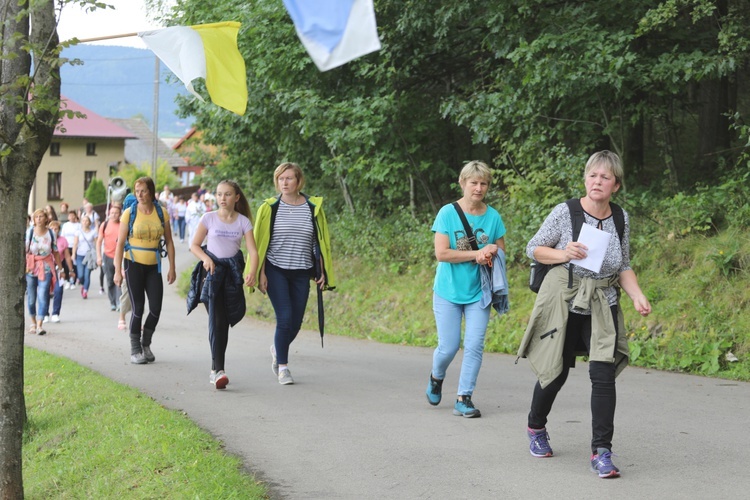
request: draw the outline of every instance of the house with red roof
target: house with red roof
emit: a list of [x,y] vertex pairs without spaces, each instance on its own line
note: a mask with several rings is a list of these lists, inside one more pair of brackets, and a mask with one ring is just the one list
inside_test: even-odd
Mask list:
[[61,202],[66,201],[72,210],[79,208],[86,190],[93,179],[99,179],[107,186],[111,176],[115,175],[119,166],[125,162],[125,140],[138,138],[130,131],[71,100],[61,96],[61,109],[80,112],[85,118],[63,116],[55,131],[51,144],[40,165],[29,201],[29,212],[49,204],[58,210]]

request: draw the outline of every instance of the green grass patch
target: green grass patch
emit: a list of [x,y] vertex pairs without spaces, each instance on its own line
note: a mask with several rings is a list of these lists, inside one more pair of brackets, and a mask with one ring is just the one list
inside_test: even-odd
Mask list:
[[193,499],[226,498],[259,499],[267,497],[266,488],[245,470],[241,460],[224,452],[221,443],[199,428],[180,412],[166,409],[134,389],[114,382],[69,360],[26,347],[25,354],[25,396],[28,416],[23,445],[24,488],[27,498],[128,498]]

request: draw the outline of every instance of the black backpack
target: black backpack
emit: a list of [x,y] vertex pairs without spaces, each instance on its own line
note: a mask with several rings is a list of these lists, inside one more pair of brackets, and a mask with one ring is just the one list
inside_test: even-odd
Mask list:
[[[578,198],[566,200],[570,212],[572,228],[572,241],[577,241],[583,224],[585,223],[585,218],[582,206]],[[560,264],[543,264],[534,260],[531,264],[529,283],[529,287],[534,293],[538,292],[548,271],[554,266]],[[610,207],[621,245],[622,244],[624,232],[624,214],[622,208],[617,204],[610,202]],[[573,264],[569,264],[569,273],[568,288],[572,287]]]

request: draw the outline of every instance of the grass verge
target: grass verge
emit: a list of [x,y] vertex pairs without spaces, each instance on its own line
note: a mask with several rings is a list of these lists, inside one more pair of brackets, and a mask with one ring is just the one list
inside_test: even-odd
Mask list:
[[180,412],[166,409],[134,389],[114,382],[69,360],[26,347],[25,352],[25,394],[28,417],[23,443],[24,487],[27,498],[145,498],[178,499],[190,498],[255,499],[267,498],[266,488],[245,471],[241,460],[224,452],[221,443],[199,428]]

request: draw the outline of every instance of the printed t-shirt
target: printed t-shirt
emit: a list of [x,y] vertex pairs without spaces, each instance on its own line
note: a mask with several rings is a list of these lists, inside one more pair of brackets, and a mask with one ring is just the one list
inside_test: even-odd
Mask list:
[[[133,224],[132,233],[127,239],[132,247],[144,248],[148,250],[141,250],[134,248],[124,251],[124,258],[131,260],[144,265],[157,265],[157,250],[161,239],[164,234],[164,228],[158,215],[155,206],[151,213],[147,215],[139,211],[137,213]],[[121,224],[129,225],[131,210],[137,210],[137,204],[123,211],[120,221]]]
[[[433,289],[436,294],[444,299],[457,304],[469,304],[480,300],[482,292],[479,266],[473,261],[458,263],[438,262],[435,280]],[[494,244],[497,240],[505,235],[506,230],[500,215],[494,208],[487,206],[485,213],[479,216],[464,213],[477,241],[478,248],[482,248],[488,244]],[[451,203],[442,207],[438,214],[432,227],[433,232],[444,234],[449,237],[451,249],[466,250],[472,250],[465,232],[464,227],[457,212]]]
[[219,258],[232,258],[240,249],[242,240],[245,234],[253,229],[252,224],[248,218],[243,215],[238,213],[234,222],[229,224],[225,223],[219,218],[218,211],[206,213],[202,217],[200,222],[207,230],[207,234],[206,243],[208,251]]

